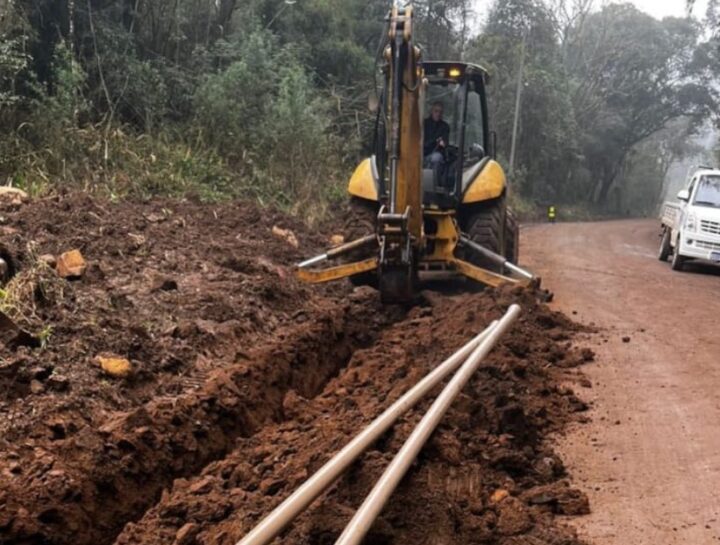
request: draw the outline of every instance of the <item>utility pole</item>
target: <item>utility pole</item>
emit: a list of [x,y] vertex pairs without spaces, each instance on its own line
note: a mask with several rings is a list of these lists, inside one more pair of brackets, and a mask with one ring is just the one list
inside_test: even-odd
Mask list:
[[522,39],[521,48],[519,68],[517,78],[517,82],[515,108],[511,147],[509,170],[511,176],[514,172],[515,159],[521,107],[521,102],[523,83],[525,56],[526,50],[527,30],[524,30]]

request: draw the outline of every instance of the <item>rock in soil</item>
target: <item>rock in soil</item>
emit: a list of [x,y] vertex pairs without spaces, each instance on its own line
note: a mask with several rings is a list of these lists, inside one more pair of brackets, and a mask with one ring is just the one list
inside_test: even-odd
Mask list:
[[87,267],[87,263],[79,250],[72,250],[63,253],[57,258],[55,266],[58,274],[61,278],[70,279],[77,279],[83,276]]

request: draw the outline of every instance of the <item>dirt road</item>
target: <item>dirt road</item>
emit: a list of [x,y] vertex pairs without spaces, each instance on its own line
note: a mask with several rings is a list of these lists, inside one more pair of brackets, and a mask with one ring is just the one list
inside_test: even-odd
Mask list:
[[578,485],[590,495],[593,514],[574,521],[583,536],[596,545],[688,544],[702,545],[720,542],[720,337],[718,333],[718,312],[720,308],[720,268],[689,265],[689,272],[677,273],[656,259],[658,225],[651,219],[613,222],[530,226],[524,232],[524,262],[544,277],[545,284],[557,294],[554,306],[587,324],[593,322],[601,329],[597,345],[598,363],[585,369],[594,384],[582,396],[594,402],[593,423],[580,427],[561,440],[560,448]]

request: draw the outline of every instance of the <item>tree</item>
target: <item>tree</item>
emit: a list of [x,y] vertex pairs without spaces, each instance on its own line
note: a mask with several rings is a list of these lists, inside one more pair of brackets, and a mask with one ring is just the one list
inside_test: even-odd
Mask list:
[[522,104],[518,142],[517,171],[516,182],[521,192],[528,198],[540,200],[568,198],[571,190],[567,185],[568,179],[567,172],[576,155],[573,143],[576,129],[570,99],[568,81],[563,65],[552,14],[543,3],[533,0],[497,1],[492,5],[484,31],[471,45],[468,51],[468,60],[486,65],[491,73],[490,98],[491,118],[498,133],[499,147],[505,157],[509,154],[522,41],[526,42],[526,57],[522,82]]
[[568,68],[573,84],[572,99],[579,126],[584,127],[580,142],[593,183],[593,199],[600,204],[606,203],[609,192],[628,155],[635,146],[665,127],[673,120],[684,116],[698,123],[712,116],[718,107],[718,94],[706,81],[701,64],[697,60],[697,46],[700,36],[700,26],[692,20],[671,18],[659,22],[628,4],[608,6],[590,16],[568,61]]

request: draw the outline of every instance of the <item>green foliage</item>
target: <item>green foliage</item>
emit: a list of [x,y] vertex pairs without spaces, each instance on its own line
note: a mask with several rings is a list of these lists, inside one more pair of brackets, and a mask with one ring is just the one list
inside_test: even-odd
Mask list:
[[19,92],[18,85],[18,78],[27,71],[28,66],[29,56],[22,51],[22,39],[18,38],[8,39],[0,34],[0,111],[16,106],[23,98]]
[[334,166],[339,163],[330,132],[331,121],[327,101],[314,86],[308,73],[286,46],[281,46],[266,32],[257,32],[247,36],[237,51],[238,59],[222,71],[208,77],[196,94],[196,124],[205,140],[233,162],[250,182],[251,191],[264,201],[299,210],[314,198],[324,193],[317,191],[323,177],[331,175]]
[[238,48],[237,55],[239,59],[223,70],[208,76],[195,95],[195,106],[197,123],[207,141],[228,156],[241,159],[245,150],[253,148],[259,137],[258,130],[262,130],[270,111],[279,78],[277,67],[284,64],[285,52],[273,44],[272,37],[265,33],[257,32],[250,35]]
[[702,43],[701,27],[695,20],[668,18],[659,22],[628,4],[612,4],[592,12],[584,2],[573,3],[578,12],[552,11],[547,3],[536,0],[495,1],[483,33],[470,45],[469,58],[490,66],[493,76],[491,104],[502,154],[509,154],[522,45],[525,41],[522,97],[514,181],[524,200],[543,206],[548,203],[579,203],[605,212],[626,213],[628,201],[638,203],[644,196],[652,209],[662,190],[663,175],[647,167],[648,151],[640,152],[643,145],[652,139],[656,150],[674,137],[674,132],[663,130],[678,119],[687,119],[690,132],[717,114],[719,96],[714,83],[720,64],[713,65],[718,47]]
[[[191,193],[205,199],[251,196],[301,214],[318,216],[343,196],[346,177],[370,142],[374,119],[365,102],[377,74],[378,44],[391,3],[387,0],[302,0],[289,5],[283,0],[185,0],[58,2],[51,0],[13,0],[0,20],[0,122],[6,130],[0,137],[0,178],[39,193],[67,183],[114,196]],[[591,1],[495,0],[482,28],[474,27],[471,0],[414,0],[416,40],[426,59],[458,58],[486,65],[491,71],[490,110],[503,164],[509,161],[520,58],[525,42],[521,110],[513,184],[520,207],[543,207],[549,202],[621,211],[630,203],[656,199],[662,187],[657,182],[668,158],[682,156],[683,150],[662,152],[664,162],[653,165],[653,154],[673,148],[679,119],[685,136],[714,116],[718,108],[717,74],[720,70],[720,50],[695,21],[683,19],[656,21],[628,4],[612,4],[590,11]],[[708,27],[717,28],[717,1],[711,1],[706,15]]]
[[468,52],[469,59],[487,65],[492,74],[490,105],[501,152],[507,159],[510,153],[520,60],[523,53],[523,36],[525,41],[522,94],[522,106],[520,118],[514,183],[525,199],[553,202],[564,201],[568,190],[568,171],[576,157],[576,123],[573,117],[568,77],[562,64],[560,47],[554,31],[551,12],[541,3],[531,0],[513,0],[508,2],[496,2],[492,7],[485,32],[472,43]]
[[55,51],[55,55],[52,70],[54,84],[52,93],[46,93],[43,88],[38,88],[38,98],[34,101],[33,108],[32,122],[36,127],[36,137],[44,143],[49,143],[50,139],[62,138],[62,130],[75,128],[80,117],[88,112],[89,104],[82,93],[86,80],[86,76],[81,66],[64,44],[59,44]]

